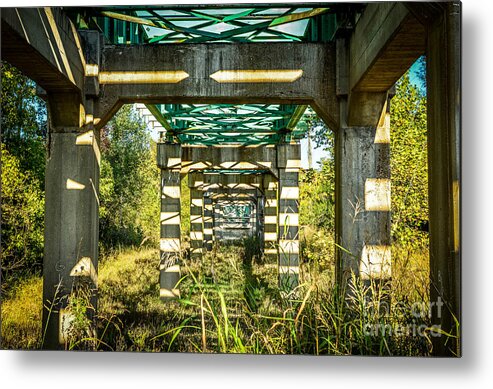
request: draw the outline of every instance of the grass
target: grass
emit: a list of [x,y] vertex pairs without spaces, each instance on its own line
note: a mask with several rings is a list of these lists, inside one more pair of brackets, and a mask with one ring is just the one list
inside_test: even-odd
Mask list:
[[[414,303],[427,302],[427,271],[424,253],[396,252],[393,270],[392,288],[373,284],[365,285],[353,278],[349,300],[340,299],[340,294],[333,283],[333,259],[330,248],[332,243],[325,233],[318,231],[305,231],[302,239],[303,257],[301,268],[301,285],[288,299],[282,298],[277,285],[277,270],[275,264],[263,264],[249,250],[242,247],[217,247],[200,262],[182,261],[181,300],[162,303],[159,298],[158,271],[159,251],[148,249],[131,249],[115,251],[101,260],[99,272],[99,303],[95,335],[83,330],[74,331],[68,348],[117,351],[249,353],[256,354],[404,355],[429,355],[431,348],[428,332],[428,316],[415,317],[410,313]],[[41,327],[41,278],[33,278],[20,285],[2,305],[2,328],[3,348],[20,348],[35,349],[40,347]],[[79,316],[85,316],[83,300],[76,299],[72,301],[74,311]],[[423,336],[413,336],[412,329],[421,328]]]
[[1,324],[2,348],[15,349],[39,349],[41,345],[42,293],[42,281],[41,277],[33,277],[20,282],[9,294],[8,298],[2,299],[1,312]]

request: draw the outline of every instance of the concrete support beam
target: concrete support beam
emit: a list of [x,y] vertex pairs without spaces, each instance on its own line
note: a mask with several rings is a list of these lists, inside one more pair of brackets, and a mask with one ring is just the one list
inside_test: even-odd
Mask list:
[[342,124],[352,127],[375,127],[379,121],[388,97],[387,91],[383,92],[352,92],[349,97],[349,103],[347,109],[347,123]]
[[97,281],[99,225],[99,165],[100,159],[97,133],[90,129],[52,127],[49,140],[49,152],[46,169],[45,218],[45,239],[43,273],[43,329],[45,330],[43,348],[48,349],[64,348],[67,341],[73,316],[68,308],[70,295],[79,288],[88,287],[92,297],[90,302],[94,309],[88,312],[91,317],[95,313],[97,305],[96,297]]
[[336,241],[342,248],[337,250],[336,272],[338,281],[343,288],[347,286],[352,273],[364,280],[377,279],[389,279],[391,275],[390,270],[390,168],[389,153],[390,133],[388,115],[384,110],[379,125],[372,127],[345,127],[340,129],[336,136],[335,151],[336,173]]
[[[432,309],[432,324],[451,334],[460,335],[456,324],[461,322],[460,307],[461,290],[460,224],[460,135],[461,117],[460,52],[461,4],[457,2],[439,3],[441,12],[427,26],[427,78],[429,186],[430,260],[431,286],[430,301],[437,308],[441,303],[442,309]],[[443,335],[435,339],[435,355],[460,355],[461,351],[460,341]]]
[[168,158],[174,162],[171,167],[162,168],[161,173],[161,214],[160,221],[161,225],[160,240],[160,299],[167,300],[181,297],[177,284],[181,277],[180,267],[181,249],[181,186],[180,165],[181,147],[179,144],[165,144],[165,152]]
[[264,182],[263,186],[265,197],[264,214],[264,259],[266,263],[273,264],[278,264],[278,184],[276,178],[269,174],[265,174],[264,177]]
[[2,58],[18,68],[37,83],[49,93],[74,93],[80,96],[83,90],[85,70],[85,60],[81,44],[75,27],[69,19],[60,8],[1,8],[1,46]]
[[349,84],[349,75],[352,69],[349,66],[349,61],[350,41],[345,38],[341,38],[336,41],[337,51],[337,55],[336,64],[337,68],[336,77],[336,88],[340,104],[340,113],[341,117],[340,122],[340,127],[353,127],[376,126],[380,119],[382,110],[387,98],[387,90],[372,92],[351,90]]
[[192,101],[196,103],[235,103],[310,104],[319,101],[325,102],[319,105],[332,129],[338,127],[338,104],[334,93],[335,83],[335,64],[334,45],[330,43],[274,43],[218,44],[194,44],[122,46],[106,46],[103,51],[103,59],[99,79],[103,92],[98,104],[98,116],[102,119],[99,126],[103,126],[121,104],[130,102],[153,103],[184,103]]
[[356,25],[350,39],[341,38],[336,43],[337,60],[336,69],[336,87],[337,95],[347,99],[347,107],[343,101],[340,110],[341,118],[340,127],[376,127],[387,98],[387,92],[410,66],[425,52],[425,35],[424,28],[403,3],[395,2],[368,3]]
[[[262,146],[243,146],[239,147],[231,146],[222,147],[200,146],[183,146],[181,158],[182,160],[182,174],[186,174],[190,171],[213,170],[241,169],[256,170],[266,170],[275,171],[277,167],[276,162],[276,150],[274,145],[264,145]],[[158,144],[157,157],[159,166],[168,166],[173,164],[173,160],[168,160],[165,151],[165,143]]]
[[104,44],[104,34],[96,30],[79,30],[78,33],[80,36],[86,61],[86,74],[84,86],[84,94],[88,97],[93,98],[97,98],[100,92],[98,75],[101,62],[102,48]]
[[300,251],[299,240],[299,170],[301,166],[301,150],[299,144],[282,144],[277,146],[277,161],[279,169],[278,194],[278,224],[279,270],[279,285],[282,291],[289,293],[299,284],[299,255]]
[[201,188],[208,191],[216,189],[220,189],[224,191],[236,192],[239,190],[246,192],[250,190],[254,191],[262,186],[262,174],[204,174],[206,181]]
[[204,203],[202,186],[204,182],[203,174],[194,172],[189,174],[190,200],[190,255],[192,259],[200,260],[204,251],[204,238],[203,234],[204,228],[203,211]]
[[221,198],[243,198],[241,199],[247,198],[251,198],[249,199],[255,198],[261,196],[261,192],[255,188],[249,188],[243,187],[239,188],[221,187],[216,187],[207,189],[207,194],[214,200]]
[[203,216],[203,221],[204,231],[203,229],[204,237],[204,245],[205,251],[212,251],[213,247],[214,234],[213,233],[213,218],[214,214],[213,207],[213,201],[211,197],[204,194],[203,201],[204,201]]
[[403,3],[395,2],[380,2],[368,4],[356,25],[350,40],[349,63],[350,68],[349,77],[349,90],[357,92],[386,92],[414,62],[418,57],[424,53],[425,45],[424,28]]

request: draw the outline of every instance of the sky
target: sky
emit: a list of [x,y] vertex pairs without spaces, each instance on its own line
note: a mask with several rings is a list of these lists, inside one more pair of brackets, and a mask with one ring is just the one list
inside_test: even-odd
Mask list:
[[[312,151],[313,167],[314,169],[318,169],[320,167],[319,163],[323,158],[327,158],[329,156],[329,152],[324,150],[323,148],[318,148],[312,147]],[[301,164],[303,169],[309,169],[308,158],[308,142],[306,138],[301,140]],[[312,144],[313,147],[313,141]]]
[[418,61],[420,60],[418,60],[411,66],[410,71],[410,82],[414,84],[421,90],[424,92],[426,91],[426,86],[424,82],[418,77],[418,74],[421,69],[419,68],[424,65]]

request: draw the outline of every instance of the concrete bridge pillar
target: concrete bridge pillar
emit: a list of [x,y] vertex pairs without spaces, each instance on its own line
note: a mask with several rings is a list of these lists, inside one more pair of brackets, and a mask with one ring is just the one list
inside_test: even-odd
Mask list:
[[[440,12],[426,25],[427,37],[427,73],[429,192],[430,260],[430,297],[432,324],[447,333],[460,336],[461,308],[461,293],[460,222],[460,161],[461,93],[460,89],[461,81],[460,55],[461,47],[460,33],[461,25],[461,4],[457,2],[448,2],[443,4]],[[443,335],[434,339],[434,354],[439,355],[460,355],[461,347],[458,338],[449,338]]]
[[189,175],[190,199],[190,255],[192,259],[200,260],[202,257],[204,245],[204,236],[203,232],[204,228],[203,213],[204,203],[202,187],[204,183],[203,173],[191,172]]
[[265,197],[264,210],[264,224],[263,228],[264,236],[264,259],[266,263],[273,264],[278,264],[278,207],[277,188],[278,184],[276,178],[270,174],[265,174],[263,178],[263,185]]
[[177,144],[163,144],[159,146],[158,164],[161,168],[161,196],[160,237],[160,297],[164,300],[178,298],[180,294],[179,290],[176,286],[181,277],[180,267],[181,247],[181,198],[181,178],[180,174],[181,164],[181,145]]
[[[91,124],[84,126],[85,116],[79,105],[63,104],[64,96],[49,96],[48,101],[50,128],[46,170],[45,197],[45,235],[43,275],[43,348],[48,349],[64,348],[69,338],[69,331],[75,317],[70,310],[70,299],[76,292],[81,292],[79,296],[84,296],[88,317],[93,316],[96,310],[97,269],[98,265],[99,205],[99,166],[100,162],[99,135]],[[69,116],[69,112],[76,113]]]
[[204,205],[203,210],[203,225],[204,247],[205,251],[211,252],[213,248],[213,202],[210,196],[206,196],[204,191],[203,202]]
[[299,169],[301,165],[301,152],[299,144],[281,144],[277,146],[277,162],[279,175],[278,188],[278,213],[279,281],[279,285],[282,291],[288,292],[296,288],[299,282],[299,202]]
[[353,273],[362,280],[385,280],[391,278],[390,217],[390,136],[389,116],[385,106],[376,125],[341,126],[336,135],[335,151],[336,173],[336,241],[339,246],[336,250],[336,271],[339,284],[346,289]]

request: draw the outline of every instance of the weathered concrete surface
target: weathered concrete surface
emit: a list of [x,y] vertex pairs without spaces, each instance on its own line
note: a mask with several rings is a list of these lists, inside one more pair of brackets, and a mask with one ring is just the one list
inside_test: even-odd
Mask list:
[[278,183],[276,177],[270,174],[265,174],[263,177],[263,190],[265,198],[265,203],[263,211],[264,247],[264,262],[270,264],[278,264],[278,196],[277,192],[278,188]]
[[97,74],[101,61],[101,53],[104,42],[104,34],[95,30],[79,30],[78,33],[79,34],[86,63],[86,70],[84,88],[84,94],[92,98],[96,98],[100,94],[99,86],[99,82]]
[[204,205],[202,188],[204,183],[204,174],[197,172],[191,172],[188,177],[188,185],[190,189],[190,257],[195,260],[200,260],[204,251],[203,226],[203,207]]
[[348,99],[347,108],[342,103],[340,111],[341,118],[340,127],[375,127],[379,121],[381,112],[387,99],[387,93],[395,83],[425,50],[425,35],[424,28],[404,4],[396,2],[369,3],[358,21],[350,38],[346,39],[342,38],[336,42],[337,64],[336,77],[336,87],[337,95]]
[[217,189],[224,191],[242,191],[246,193],[257,188],[261,188],[262,184],[262,174],[205,174],[205,181],[201,188],[202,190],[213,191]]
[[285,292],[289,292],[298,286],[299,280],[299,257],[300,253],[299,236],[299,170],[301,166],[301,151],[300,144],[281,144],[277,146],[277,163],[279,172],[278,175],[278,240],[279,260],[278,264],[279,274],[279,286]]
[[387,91],[383,92],[352,92],[350,95],[347,116],[347,125],[353,127],[376,127],[378,122],[381,118],[381,114],[388,97]]
[[385,278],[388,274],[375,274],[369,271],[369,261],[375,264],[389,259],[385,246],[390,251],[390,178],[389,143],[376,143],[377,127],[347,127],[340,130],[337,134],[335,147],[336,175],[336,241],[343,249],[337,249],[336,273],[338,280],[343,287],[347,284],[352,273],[363,278]]
[[350,40],[349,65],[350,65],[349,82],[350,90],[362,92],[384,92],[388,90],[425,50],[425,39],[424,28],[403,3],[395,2],[382,2],[378,3],[369,3],[356,25]]
[[[237,147],[231,146],[227,147],[189,146],[184,145],[182,148],[181,157],[182,162],[181,172],[184,174],[190,171],[195,171],[215,169],[215,170],[234,169],[261,170],[269,170],[274,174],[277,168],[276,159],[276,146],[246,146]],[[166,144],[162,143],[157,145],[157,165],[164,168],[173,166],[176,157],[170,157],[166,151]]]
[[203,229],[204,237],[204,246],[205,250],[210,252],[213,248],[214,236],[213,227],[214,229],[214,208],[213,201],[210,195],[206,195],[204,192],[203,224],[204,230]]
[[[98,194],[99,188],[99,159],[97,134],[91,131],[82,134],[79,128],[65,128],[63,132],[50,132],[49,150],[46,171],[45,217],[45,239],[43,273],[43,329],[46,329],[44,349],[56,349],[62,347],[59,340],[61,338],[60,323],[70,321],[70,317],[60,312],[67,304],[67,298],[71,291],[85,278],[90,278],[93,290],[97,285],[99,218],[98,214],[99,206]],[[92,304],[97,303],[93,297]]]
[[181,277],[180,265],[181,253],[181,177],[180,173],[181,163],[181,145],[177,144],[165,144],[166,156],[173,161],[172,165],[161,169],[161,214],[160,221],[161,225],[160,236],[160,299],[167,300],[180,297],[180,292],[177,285]]
[[[100,127],[113,115],[122,103],[134,102],[151,103],[180,103],[184,102],[205,103],[268,103],[309,104],[317,100],[324,100],[323,108],[330,126],[335,129],[338,122],[338,106],[334,91],[335,85],[335,64],[334,45],[329,43],[320,44],[316,43],[274,43],[222,44],[188,44],[117,47],[107,46],[103,49],[102,72],[149,72],[150,77],[155,71],[185,71],[189,76],[179,82],[167,84],[134,83],[102,85],[103,92],[98,107],[98,115],[101,119]],[[292,82],[219,82],[210,77],[219,70],[303,70],[301,77]]]
[[1,46],[2,58],[18,68],[29,77],[35,81],[48,92],[67,93],[80,93],[83,89],[85,69],[85,61],[78,35],[72,23],[59,7],[47,8],[1,8]]
[[[455,319],[460,323],[461,315],[460,198],[460,130],[461,126],[460,39],[461,7],[460,2],[440,3],[441,12],[427,25],[428,42],[427,53],[428,150],[429,166],[429,195],[430,255],[431,288],[430,299],[431,303],[439,304],[439,298],[444,305],[440,311],[432,308],[432,323],[448,333],[456,334],[457,330]],[[436,345],[434,352],[438,355],[461,355],[461,344],[455,339],[448,339],[443,336],[434,339]]]

